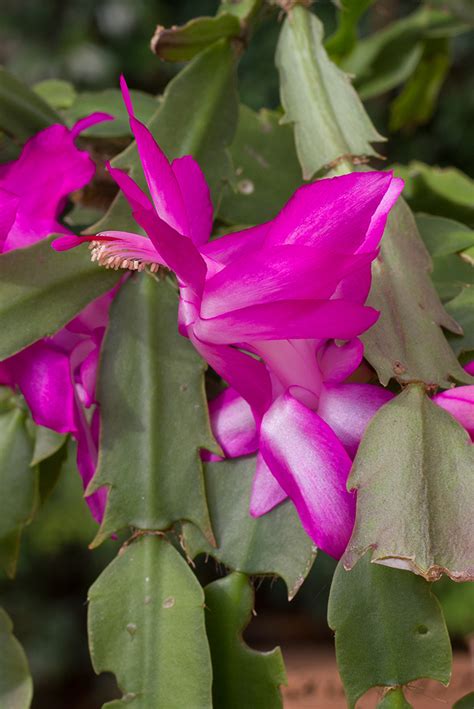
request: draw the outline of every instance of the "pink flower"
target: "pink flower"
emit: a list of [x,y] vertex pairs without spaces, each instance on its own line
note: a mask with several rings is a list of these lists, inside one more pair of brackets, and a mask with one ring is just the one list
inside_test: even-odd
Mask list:
[[[433,401],[452,415],[466,430],[474,444],[474,385],[462,386],[447,390],[438,394],[433,397]],[[468,373],[474,375],[474,361],[463,367]]]
[[[216,433],[228,455],[240,455],[260,449],[251,507],[254,514],[263,514],[288,495],[296,505],[305,528],[320,547],[339,557],[351,532],[354,513],[354,497],[345,490],[353,452],[370,417],[388,397],[381,388],[340,383],[359,365],[363,349],[357,337],[375,322],[379,313],[364,305],[371,284],[371,268],[389,211],[404,185],[389,173],[367,172],[318,181],[299,189],[273,221],[209,242],[212,224],[212,206],[204,176],[193,158],[185,155],[170,164],[146,127],[136,119],[124,80],[122,87],[151,199],[123,171],[109,169],[130,203],[135,220],[150,238],[128,232],[110,231],[86,239],[92,242],[93,259],[112,268],[155,269],[162,264],[176,273],[180,288],[179,329],[231,387],[211,406]],[[55,249],[72,248],[85,240],[68,235],[55,241]],[[347,341],[339,348],[333,340]]]
[[[95,384],[99,350],[108,320],[108,311],[113,296],[111,292],[98,298],[64,328],[53,336],[39,341],[0,363],[0,383],[20,390],[28,404],[35,422],[61,433],[70,433],[78,442],[78,466],[86,486],[93,475],[97,460],[98,428],[99,420],[97,407],[89,417],[85,412],[95,404]],[[97,122],[112,119],[109,115],[96,113],[80,121],[70,130],[61,125],[52,125],[31,138],[25,145],[19,159],[0,167],[0,208],[2,215],[0,226],[0,251],[4,252],[28,246],[56,232],[71,233],[58,220],[68,195],[88,183],[95,172],[95,166],[88,154],[75,146],[74,140],[81,131]],[[95,518],[100,519],[104,506],[104,493],[100,491],[88,499]]]
[[95,171],[95,167],[87,152],[78,150],[74,142],[81,131],[98,122],[113,119],[108,114],[95,113],[79,121],[71,130],[62,125],[53,125],[41,131],[27,141],[18,160],[0,165],[0,253],[28,246],[53,233],[70,233],[58,220],[67,197],[70,193],[83,187],[90,181]]
[[249,405],[230,387],[210,403],[211,420],[214,433],[226,456],[233,457],[258,452],[257,463],[249,510],[253,516],[261,516],[290,496],[296,506],[305,529],[319,547],[337,558],[342,554],[350,537],[355,519],[355,494],[346,492],[346,484],[353,458],[370,419],[382,405],[391,399],[392,394],[381,387],[368,384],[343,382],[361,363],[364,348],[357,338],[338,347],[333,341],[299,340],[271,342],[272,356],[264,359],[272,380],[273,402],[264,415],[259,428],[256,424]]

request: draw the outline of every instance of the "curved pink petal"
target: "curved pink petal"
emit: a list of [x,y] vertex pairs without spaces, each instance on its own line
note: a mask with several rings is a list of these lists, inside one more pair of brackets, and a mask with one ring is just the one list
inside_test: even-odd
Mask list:
[[81,401],[86,408],[91,407],[95,402],[95,398],[96,386],[100,352],[100,347],[94,344],[89,352],[78,367],[75,379],[76,381],[76,386],[79,390],[78,394]]
[[474,375],[474,361],[473,361],[464,366],[465,371],[472,375]]
[[171,167],[178,182],[187,214],[189,229],[187,234],[197,246],[207,242],[211,233],[213,220],[213,207],[207,182],[199,165],[192,156],[187,155],[172,161]]
[[253,481],[252,486],[249,511],[253,517],[257,518],[269,512],[288,497],[286,493],[272,473],[260,452],[258,453],[256,464],[256,470]]
[[4,365],[10,370],[12,379],[20,389],[28,405],[35,423],[52,429],[60,433],[75,432],[74,388],[71,373],[69,356],[48,343],[47,340],[41,340],[5,361]]
[[370,291],[372,280],[372,269],[376,268],[377,264],[377,257],[372,263],[362,267],[357,273],[346,275],[341,281],[336,289],[333,297],[348,300],[362,304],[366,301]]
[[[379,246],[384,231],[389,212],[403,190],[404,182],[398,178],[393,178],[388,188],[377,207],[370,220],[369,226],[362,242],[358,245],[356,253],[370,253]],[[353,301],[361,304],[365,302],[370,292],[372,277],[372,269],[377,267],[377,259],[372,266],[368,265],[364,267],[356,274],[349,274],[340,283],[335,293],[335,297]]]
[[216,344],[229,344],[255,340],[267,340],[313,338],[350,339],[365,331],[375,323],[378,317],[378,312],[371,308],[340,300],[323,301],[307,300],[285,300],[245,308],[227,313],[211,319],[202,318],[195,323],[194,328],[197,336],[204,341]]
[[287,393],[276,400],[263,419],[261,429],[260,449],[270,470],[295,505],[304,528],[318,547],[335,558],[340,558],[346,547],[352,531],[355,515],[355,495],[346,491],[346,485],[351,466],[350,458],[330,427],[316,414]]
[[132,178],[124,171],[113,167],[108,162],[106,166],[109,173],[121,190],[129,203],[133,211],[137,209],[154,209],[148,197]]
[[80,150],[74,145],[74,134],[63,125],[52,125],[38,133],[27,141],[19,158],[10,164],[8,170],[1,178],[0,187],[19,198],[16,217],[3,244],[3,251],[28,246],[54,232],[68,231],[58,222],[58,216],[63,208],[66,197],[72,192],[81,188],[90,180],[95,171],[95,166],[87,152]]
[[374,250],[382,235],[388,213],[403,188],[403,181],[395,178],[391,173],[370,171],[350,174],[328,179],[319,180],[298,189],[273,222],[266,239],[266,245],[271,245],[295,243],[316,247],[325,246],[329,243],[335,248],[348,252],[360,249]]
[[272,376],[274,398],[290,387],[299,387],[313,393],[311,407],[317,408],[318,398],[322,383],[321,371],[317,364],[316,357],[317,341],[306,339],[299,340],[278,340],[254,341],[252,344],[256,352],[261,356]]
[[78,246],[84,243],[89,243],[92,239],[89,237],[81,237],[74,234],[67,234],[65,235],[54,239],[51,245],[53,249],[59,252],[69,250]]
[[295,245],[285,245],[266,250],[262,249],[252,254],[244,254],[206,281],[202,299],[201,314],[203,318],[212,318],[234,310],[278,300],[320,299],[329,298],[342,278],[349,273],[357,271],[372,260],[374,255],[355,256],[351,254],[339,254],[333,251],[322,252],[312,247]]
[[35,222],[34,216],[27,214],[19,210],[15,221],[11,228],[3,245],[3,252],[24,248],[28,247],[53,234],[62,233],[67,233],[68,229],[58,221],[52,218],[46,220],[38,218]]
[[[389,212],[403,190],[404,184],[403,180],[397,178],[393,178],[388,188],[372,216],[369,226],[364,239],[357,249],[357,253],[370,252],[377,248],[383,235]],[[362,269],[356,274],[350,274],[343,279],[336,290],[336,297],[354,301],[355,302],[364,303],[369,294],[371,285],[371,274],[372,268],[377,268],[377,260],[372,267],[370,265]]]
[[363,359],[364,347],[362,343],[357,337],[341,345],[331,341],[325,344],[318,350],[317,357],[323,380],[327,384],[334,384],[342,382],[354,372],[358,367]]
[[134,215],[139,224],[144,228],[159,256],[163,261],[176,275],[183,284],[192,288],[197,295],[201,294],[207,269],[204,261],[198,250],[192,241],[179,233],[156,215],[148,210],[138,210]]
[[474,385],[457,387],[440,393],[433,397],[433,401],[451,414],[468,432],[474,443]]
[[214,345],[201,341],[191,328],[189,336],[195,348],[213,369],[239,394],[247,401],[251,408],[254,416],[257,420],[262,417],[271,402],[271,381],[264,364],[258,360],[232,347]]
[[369,252],[375,250],[379,244],[383,234],[389,212],[403,191],[404,185],[404,181],[400,178],[393,178],[393,172],[388,172],[392,179],[388,188],[377,207],[370,221],[369,229],[363,242],[360,246],[358,252]]
[[98,457],[99,425],[100,422],[98,409],[95,410],[90,425],[87,421],[79,401],[77,402],[76,411],[76,433],[73,435],[77,442],[77,464],[79,472],[83,481],[83,485],[86,492],[85,498],[93,516],[98,523],[102,521],[107,499],[107,490],[105,487],[98,490],[91,495],[87,495],[87,487],[94,476],[96,469]]
[[74,138],[78,136],[82,132],[88,128],[99,123],[106,121],[111,121],[115,120],[115,117],[109,114],[102,112],[95,112],[83,118],[78,120],[71,129],[71,133]]
[[213,434],[227,457],[232,458],[253,453],[258,449],[258,437],[254,418],[249,404],[232,388],[227,388],[209,403],[209,412]]
[[189,329],[199,317],[199,311],[200,299],[196,295],[196,290],[180,282],[180,291],[178,309],[178,331],[182,336],[187,337],[189,336]]
[[344,446],[351,458],[355,456],[358,446],[368,424],[379,408],[392,399],[394,395],[384,387],[367,384],[348,383],[332,385],[328,384],[322,388],[318,408],[318,414],[331,428]]
[[184,235],[189,233],[189,225],[182,195],[178,182],[166,156],[156,142],[151,133],[134,115],[132,103],[124,77],[122,75],[120,82],[124,100],[129,114],[130,124],[137,146],[150,194],[158,216],[171,227]]

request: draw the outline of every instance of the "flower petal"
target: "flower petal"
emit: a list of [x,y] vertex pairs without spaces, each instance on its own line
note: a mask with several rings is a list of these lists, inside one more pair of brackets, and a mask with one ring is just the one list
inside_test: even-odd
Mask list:
[[197,246],[207,242],[211,233],[213,220],[213,207],[207,182],[199,165],[192,156],[188,155],[172,161],[171,167],[179,184],[186,209],[189,227],[188,235]]
[[363,359],[364,347],[362,343],[359,339],[355,338],[339,346],[334,342],[327,343],[318,350],[317,358],[324,382],[329,384],[342,382],[355,371]]
[[315,413],[286,393],[276,400],[263,419],[261,430],[260,448],[268,466],[282,487],[295,504],[304,528],[317,546],[335,558],[340,558],[346,547],[352,531],[355,515],[355,495],[346,491],[346,485],[351,465],[350,458],[329,426]]
[[3,251],[26,247],[55,232],[68,232],[58,221],[58,216],[62,210],[66,198],[70,193],[83,187],[92,178],[96,167],[87,152],[79,150],[75,145],[73,133],[63,125],[52,125],[39,132],[27,141],[19,158],[8,165],[8,169],[1,177],[1,188],[18,198],[18,207],[15,221],[12,224],[3,244]]
[[107,163],[106,166],[109,173],[121,190],[129,203],[133,211],[137,209],[154,209],[148,197],[138,185],[125,171],[112,167],[110,163]]
[[[87,489],[89,483],[95,474],[98,457],[99,425],[99,409],[95,410],[90,425],[87,421],[81,406],[77,401],[76,412],[76,433],[73,435],[77,442],[77,463],[78,469],[83,481],[84,489]],[[105,487],[98,490],[85,498],[93,516],[98,523],[102,521],[107,499],[107,490]]]
[[256,470],[252,485],[250,501],[250,513],[253,517],[257,518],[269,512],[288,497],[286,493],[272,473],[260,452],[258,453],[256,464]]
[[15,355],[4,362],[4,366],[8,367],[13,381],[17,384],[25,398],[35,423],[52,429],[60,433],[75,432],[74,388],[71,373],[69,356],[50,344],[45,340],[41,340]]
[[158,253],[167,267],[172,270],[183,284],[189,286],[199,295],[201,294],[207,269],[203,259],[193,242],[188,238],[180,234],[166,222],[148,210],[138,210],[133,214],[137,221],[145,230]]
[[67,234],[65,235],[54,239],[51,245],[53,249],[59,252],[68,250],[79,246],[84,243],[90,243],[91,239],[90,237],[81,237],[74,234]]
[[115,116],[102,112],[95,112],[83,118],[78,120],[71,129],[71,133],[74,138],[78,136],[82,132],[88,128],[99,123],[106,121],[111,121],[115,120]]
[[233,311],[211,319],[201,319],[194,324],[196,334],[201,340],[216,344],[229,344],[257,340],[298,339],[314,338],[331,339],[351,339],[365,331],[374,324],[378,317],[378,312],[371,308],[340,300],[323,301],[309,300],[285,300],[266,304],[262,304]]
[[131,129],[135,138],[138,151],[147,183],[154,206],[159,217],[171,227],[184,235],[189,233],[189,226],[182,194],[177,180],[167,158],[146,126],[135,118],[133,108],[128,89],[123,75],[120,81],[123,96],[129,115]]
[[371,219],[369,228],[363,242],[360,246],[358,252],[370,252],[377,248],[383,235],[388,215],[391,209],[403,191],[404,185],[404,181],[400,178],[394,178],[392,172],[389,172],[392,178],[388,188],[381,200]]
[[251,408],[255,419],[259,420],[269,406],[271,399],[271,385],[270,378],[266,369],[262,362],[234,348],[209,344],[200,340],[191,328],[188,335],[196,349],[214,370],[239,394],[247,401]]
[[433,397],[433,401],[451,414],[468,432],[474,443],[474,385],[457,387],[440,393]]
[[[334,294],[334,298],[339,298],[362,304],[366,301],[370,291],[372,280],[372,273],[373,263],[361,268],[356,274],[350,274],[341,280]],[[375,259],[374,264],[377,264],[377,259]]]
[[361,248],[369,251],[375,249],[382,235],[388,213],[403,188],[403,181],[394,178],[390,172],[372,172],[354,173],[333,178],[319,180],[298,189],[273,222],[266,239],[266,244],[271,245],[295,243],[311,246],[324,246],[329,242],[336,248],[348,252],[354,252]]
[[249,404],[233,389],[229,387],[216,397],[209,404],[209,411],[213,433],[216,439],[227,457],[232,458],[253,453],[258,449],[258,439],[255,421]]
[[278,396],[290,387],[297,387],[312,393],[311,409],[317,407],[319,393],[322,383],[322,376],[316,360],[317,341],[309,339],[291,340],[282,339],[253,342],[253,347],[263,360],[272,377],[273,389],[273,397]]
[[383,387],[367,384],[347,383],[345,384],[325,385],[322,389],[319,402],[318,411],[319,416],[328,424],[342,443],[350,456],[354,457],[362,437],[368,424],[379,408],[392,399],[394,395]]
[[82,360],[78,367],[75,379],[79,397],[83,405],[87,408],[91,407],[95,402],[97,375],[99,363],[100,349],[100,344],[91,342],[90,351]]
[[230,311],[277,300],[322,299],[328,298],[332,295],[341,279],[349,273],[355,272],[370,262],[375,254],[358,256],[335,253],[332,249],[324,251],[306,246],[286,245],[260,250],[252,254],[244,254],[206,281],[200,314],[205,318],[212,318]]
[[[388,215],[393,205],[401,194],[404,185],[403,180],[394,177],[371,218],[368,230],[363,241],[359,245],[357,249],[357,253],[370,252],[374,250],[379,244],[384,231]],[[350,273],[340,284],[336,292],[336,297],[354,301],[355,302],[364,303],[369,295],[371,284],[371,267],[367,266],[359,271],[356,275]]]

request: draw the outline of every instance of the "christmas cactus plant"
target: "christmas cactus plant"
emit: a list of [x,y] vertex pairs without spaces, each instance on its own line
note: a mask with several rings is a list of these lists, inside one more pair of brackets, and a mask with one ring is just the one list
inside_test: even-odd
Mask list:
[[[110,108],[75,94],[64,107],[47,81],[39,93],[0,71],[0,127],[14,154],[0,165],[0,565],[13,579],[23,530],[42,509],[67,456],[74,456],[97,531],[90,548],[114,538],[117,554],[88,591],[88,633],[93,669],[114,674],[123,697],[106,705],[143,709],[280,708],[286,676],[281,651],[258,653],[241,640],[253,610],[255,578],[280,576],[292,600],[304,583],[319,550],[338,561],[330,592],[328,617],[349,708],[372,687],[380,687],[380,707],[408,707],[403,688],[419,677],[450,682],[451,648],[443,614],[431,587],[444,575],[455,582],[474,581],[474,330],[471,270],[474,245],[472,182],[420,164],[390,166],[382,163],[383,142],[360,101],[404,84],[391,107],[391,126],[415,125],[429,118],[446,72],[449,37],[467,30],[466,18],[429,5],[360,41],[356,26],[371,2],[341,2],[336,31],[326,39],[315,8],[302,1],[223,0],[214,17],[199,17],[180,27],[157,27],[150,47],[163,61],[183,64],[159,99],[131,90],[119,76]],[[276,52],[281,108],[257,113],[239,102],[238,66],[263,18],[280,28]],[[14,709],[29,708],[33,693],[28,663],[5,612],[1,610],[0,705]],[[202,587],[193,561],[204,554],[220,563],[221,576]],[[407,46],[410,62],[396,51]]]

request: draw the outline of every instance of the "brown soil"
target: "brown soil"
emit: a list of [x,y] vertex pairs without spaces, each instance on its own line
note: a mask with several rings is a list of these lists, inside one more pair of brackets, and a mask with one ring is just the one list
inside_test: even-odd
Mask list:
[[[289,646],[283,650],[288,678],[288,686],[283,691],[285,709],[347,709],[343,688],[337,669],[334,653],[329,649],[319,649]],[[405,692],[406,699],[413,705],[414,709],[448,709],[459,699],[474,689],[474,661],[468,653],[456,652],[454,658],[452,680],[448,688],[433,680],[415,681]],[[383,691],[375,688],[371,690],[358,702],[357,709],[375,709]]]

